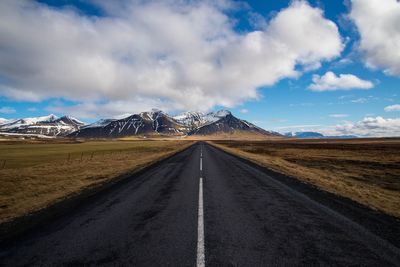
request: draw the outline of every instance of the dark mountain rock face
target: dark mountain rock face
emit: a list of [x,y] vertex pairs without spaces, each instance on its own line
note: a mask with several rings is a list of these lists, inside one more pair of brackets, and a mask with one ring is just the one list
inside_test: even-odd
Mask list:
[[161,111],[157,111],[155,112],[143,112],[139,114],[135,114],[125,118],[117,120],[111,120],[107,123],[99,124],[99,126],[91,127],[90,125],[79,130],[69,135],[71,137],[105,138],[109,137],[113,138],[136,135],[163,134],[161,135],[184,135],[186,128]]
[[149,135],[181,136],[190,135],[213,135],[221,133],[228,134],[232,134],[237,132],[259,134],[269,136],[276,136],[280,134],[267,131],[252,124],[244,120],[239,119],[232,115],[230,111],[226,110],[222,110],[215,112],[206,113],[196,112],[186,112],[177,116],[173,117],[159,110],[153,110],[148,112],[143,112],[120,119],[101,119],[100,121],[87,125],[74,118],[67,116],[59,118],[53,115],[34,118],[26,118],[12,121],[0,125],[0,132],[4,132],[14,134],[31,134],[53,136],[63,136],[83,138],[115,138],[138,135],[142,136]]
[[278,135],[275,133],[271,133],[248,122],[243,120],[241,120],[235,117],[230,113],[224,117],[219,120],[203,126],[189,132],[188,135],[211,135],[221,133],[233,133],[237,131],[253,133],[267,135]]

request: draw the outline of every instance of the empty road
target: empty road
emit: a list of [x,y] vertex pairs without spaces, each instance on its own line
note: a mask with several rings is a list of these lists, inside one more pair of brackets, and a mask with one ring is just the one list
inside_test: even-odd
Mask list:
[[78,209],[65,211],[64,215],[54,219],[12,241],[2,244],[0,248],[0,266],[95,266],[99,265],[112,266],[400,266],[400,248],[372,229],[387,231],[385,224],[368,227],[368,221],[372,221],[367,212],[360,211],[355,215],[347,210],[353,210],[346,204],[329,205],[329,199],[317,190],[293,182],[293,186],[285,180],[249,163],[200,141],[194,145],[147,170],[82,203]]

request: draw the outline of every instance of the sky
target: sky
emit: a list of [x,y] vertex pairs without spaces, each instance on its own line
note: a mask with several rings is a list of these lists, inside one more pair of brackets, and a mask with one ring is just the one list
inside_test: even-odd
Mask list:
[[8,119],[40,116],[52,113],[58,115],[71,115],[89,123],[101,118],[110,118],[157,108],[174,115],[187,110],[205,112],[228,108],[235,115],[266,129],[280,132],[299,131],[317,131],[327,135],[400,136],[400,3],[396,0],[292,0],[261,1],[203,0],[117,0],[113,1],[93,0],[2,0],[0,6],[0,118]]

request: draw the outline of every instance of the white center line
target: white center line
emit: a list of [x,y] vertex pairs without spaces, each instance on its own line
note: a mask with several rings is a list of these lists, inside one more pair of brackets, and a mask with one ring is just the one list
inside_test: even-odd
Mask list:
[[200,171],[202,171],[202,158],[200,158]]
[[197,253],[197,267],[204,267],[205,265],[205,259],[204,238],[204,221],[203,214],[204,216],[203,209],[203,180],[200,176],[199,187],[199,198],[198,219],[198,232]]

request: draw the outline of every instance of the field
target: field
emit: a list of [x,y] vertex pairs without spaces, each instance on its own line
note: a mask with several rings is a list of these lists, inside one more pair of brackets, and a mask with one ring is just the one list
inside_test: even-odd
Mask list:
[[0,222],[4,222],[46,207],[53,203],[78,193],[84,189],[102,184],[122,174],[137,171],[188,146],[194,142],[173,140],[166,141],[160,140],[127,140],[105,141],[90,141],[84,142],[64,140],[43,140],[21,141],[16,139],[4,140],[0,141]]
[[330,192],[346,197],[373,208],[400,218],[400,139],[373,139],[331,140],[327,139],[321,140],[287,140],[263,141],[211,141],[214,145],[276,171],[292,176]]

